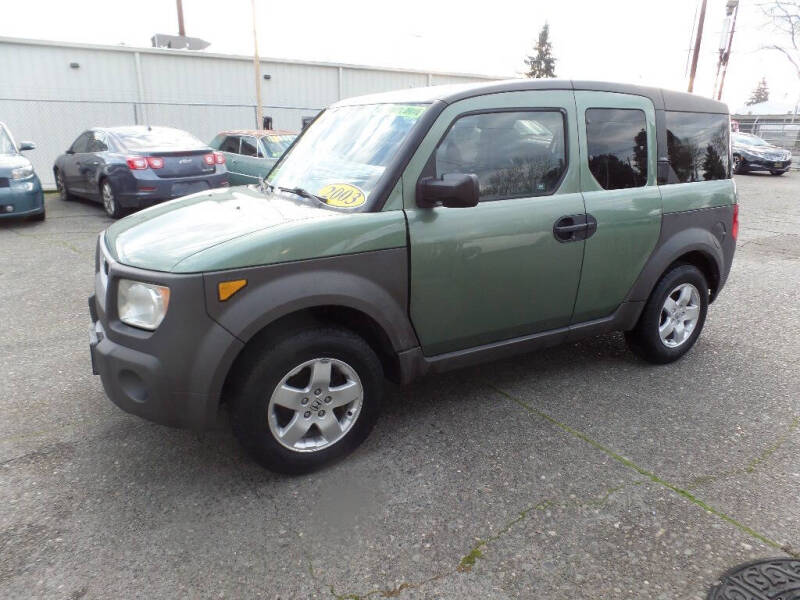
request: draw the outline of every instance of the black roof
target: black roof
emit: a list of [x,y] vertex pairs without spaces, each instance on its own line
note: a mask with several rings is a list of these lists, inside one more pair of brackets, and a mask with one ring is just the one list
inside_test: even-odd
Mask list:
[[703,96],[663,89],[630,84],[595,81],[553,79],[515,79],[511,80],[472,84],[446,85],[396,91],[343,100],[337,105],[348,105],[391,102],[431,102],[439,100],[449,103],[472,97],[497,93],[532,90],[572,90],[613,92],[644,96],[652,101],[656,110],[664,110],[729,114],[727,104]]

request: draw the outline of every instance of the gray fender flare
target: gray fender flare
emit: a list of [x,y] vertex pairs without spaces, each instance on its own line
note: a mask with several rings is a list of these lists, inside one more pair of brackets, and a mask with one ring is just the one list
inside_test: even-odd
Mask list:
[[[408,292],[406,248],[395,249],[239,270],[205,274],[206,299],[209,315],[245,344],[265,327],[282,317],[306,309],[327,306],[345,307],[365,313],[381,327],[397,352],[417,346],[418,342],[407,312]],[[231,280],[245,277],[248,281],[246,289],[224,302],[218,302],[217,285],[220,281]]]
[[642,302],[647,300],[658,281],[668,267],[682,256],[692,252],[699,252],[712,261],[718,277],[723,273],[724,255],[720,242],[711,231],[698,227],[691,227],[686,229],[682,229],[666,237],[664,229],[657,245],[629,293],[626,302]]

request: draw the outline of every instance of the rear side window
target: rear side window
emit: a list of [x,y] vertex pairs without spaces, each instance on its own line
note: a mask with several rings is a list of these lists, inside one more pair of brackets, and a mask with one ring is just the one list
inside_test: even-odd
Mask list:
[[729,120],[728,115],[666,111],[667,145],[670,167],[667,183],[680,183],[724,179],[729,177]]
[[95,131],[92,135],[88,145],[88,152],[103,152],[108,150],[108,146],[106,142],[103,134]]
[[258,155],[257,144],[256,138],[252,137],[241,137],[241,155],[255,157]]
[[236,136],[226,136],[218,150],[229,153],[238,154],[239,152],[239,138]]
[[588,164],[590,171],[598,183],[606,190],[631,188],[644,186],[647,182],[648,164],[647,138],[645,112],[637,109],[616,109],[595,108],[586,110],[586,125]]
[[435,152],[435,175],[440,176],[447,173],[474,174],[478,175],[481,201],[506,198],[539,196],[551,194],[556,190],[566,167],[565,127],[563,114],[558,110],[496,112],[464,116],[456,120]]

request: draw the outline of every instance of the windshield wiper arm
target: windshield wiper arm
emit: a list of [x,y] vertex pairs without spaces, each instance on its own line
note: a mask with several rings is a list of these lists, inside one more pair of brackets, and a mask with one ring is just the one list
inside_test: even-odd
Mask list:
[[301,197],[305,198],[319,201],[325,203],[325,199],[310,192],[300,187],[289,188],[283,187],[279,187],[276,189],[286,192],[292,193]]

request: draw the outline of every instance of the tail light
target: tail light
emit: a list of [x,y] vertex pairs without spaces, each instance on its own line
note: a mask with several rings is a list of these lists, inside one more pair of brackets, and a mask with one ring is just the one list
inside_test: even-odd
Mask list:
[[739,223],[739,207],[738,203],[734,205],[733,216],[731,230],[731,234],[734,240],[738,239]]
[[131,170],[143,170],[148,168],[148,160],[144,157],[129,157],[125,160],[128,166]]
[[214,165],[215,161],[214,154],[207,154],[203,156],[205,164],[210,165]]
[[163,168],[164,164],[164,159],[160,157],[147,157],[147,163],[151,169],[159,169]]
[[224,155],[223,154],[218,152],[214,152],[213,154],[214,162],[217,164],[225,164],[226,160]]

